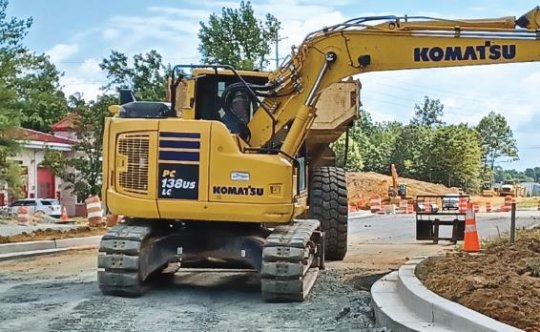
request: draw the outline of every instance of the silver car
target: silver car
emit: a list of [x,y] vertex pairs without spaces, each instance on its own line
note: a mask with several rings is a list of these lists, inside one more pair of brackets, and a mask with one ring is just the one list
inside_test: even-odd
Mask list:
[[54,199],[47,199],[38,198],[34,199],[22,199],[16,201],[10,205],[10,212],[12,215],[16,215],[20,207],[23,206],[27,208],[29,214],[42,213],[58,219],[61,215],[61,206],[58,200]]

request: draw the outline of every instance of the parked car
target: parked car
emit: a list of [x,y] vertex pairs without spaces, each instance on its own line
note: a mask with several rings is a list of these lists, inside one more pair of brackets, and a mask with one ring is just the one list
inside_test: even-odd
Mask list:
[[455,194],[448,194],[443,197],[442,201],[443,205],[443,210],[459,210],[459,195]]
[[35,199],[22,199],[16,201],[10,205],[10,212],[16,216],[19,207],[23,206],[27,208],[29,214],[43,213],[52,217],[59,218],[61,215],[61,206],[58,200],[54,199],[46,199],[39,198]]

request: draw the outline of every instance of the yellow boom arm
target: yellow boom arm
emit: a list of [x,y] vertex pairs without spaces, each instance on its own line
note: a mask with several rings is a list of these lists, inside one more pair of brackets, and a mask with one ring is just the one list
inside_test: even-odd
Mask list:
[[[425,18],[412,18],[383,17],[354,19],[310,34],[292,55],[291,59],[270,75],[270,84],[274,84],[273,96],[264,98],[261,106],[266,110],[259,109],[249,123],[251,134],[249,144],[253,147],[260,147],[268,144],[274,135],[287,126],[288,131],[280,151],[294,156],[302,144],[316,115],[315,103],[320,92],[331,84],[351,75],[374,71],[432,68],[540,61],[540,11],[538,6],[518,19],[511,17],[496,19],[468,20],[448,20]],[[367,24],[380,19],[386,22],[375,25]]]

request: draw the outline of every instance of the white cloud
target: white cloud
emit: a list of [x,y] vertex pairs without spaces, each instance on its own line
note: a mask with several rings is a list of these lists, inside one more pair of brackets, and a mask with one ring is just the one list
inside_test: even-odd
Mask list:
[[61,62],[65,60],[78,53],[79,49],[79,45],[77,44],[56,44],[56,45],[46,52],[50,57],[52,62]]
[[61,85],[63,85],[64,93],[69,96],[75,93],[82,93],[84,98],[88,100],[94,100],[98,95],[102,93],[100,89],[101,86],[105,85],[106,79],[105,74],[99,66],[99,60],[95,58],[88,58],[76,67],[71,67],[60,80]]
[[121,35],[119,30],[114,28],[106,28],[106,29],[102,31],[102,36],[105,40],[109,41],[113,40],[117,38]]

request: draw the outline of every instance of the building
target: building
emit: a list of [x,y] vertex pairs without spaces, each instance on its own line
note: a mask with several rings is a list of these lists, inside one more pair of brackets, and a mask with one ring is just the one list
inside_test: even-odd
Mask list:
[[525,188],[525,196],[529,197],[536,196],[540,196],[540,185],[539,183],[531,182],[524,182],[520,184]]
[[[76,144],[76,136],[73,130],[73,123],[75,114],[71,114],[51,127],[53,134],[45,133],[29,129],[22,128],[12,129],[3,134],[19,142],[22,147],[16,156],[9,158],[19,164],[22,170],[21,174],[23,185],[23,198],[54,198],[60,200],[61,204],[66,207],[69,215],[75,215],[75,206],[77,202],[76,196],[66,187],[61,179],[54,175],[51,170],[41,165],[47,149],[60,152],[69,158],[73,157],[73,145]],[[0,205],[6,205],[12,203],[13,198],[8,196],[6,185],[0,186]]]

